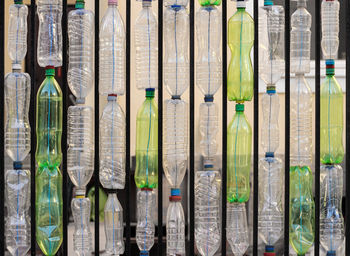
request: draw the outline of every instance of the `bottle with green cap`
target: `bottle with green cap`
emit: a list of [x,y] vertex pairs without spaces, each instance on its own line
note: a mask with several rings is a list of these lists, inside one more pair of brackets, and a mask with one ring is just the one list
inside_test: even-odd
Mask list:
[[236,102],[250,101],[253,96],[254,83],[253,70],[250,55],[251,50],[254,43],[254,22],[251,16],[245,9],[245,1],[236,0],[237,4],[237,12],[229,19],[228,26],[228,42],[231,53],[231,58],[228,70],[227,93],[229,101],[238,101]]
[[251,126],[248,122],[244,113],[244,104],[236,104],[236,112],[228,127],[227,134],[227,201],[231,203],[234,202],[247,202],[250,194],[250,186],[249,182],[251,163],[251,154],[252,132]]
[[154,88],[146,89],[146,98],[139,110],[138,109],[136,124],[136,159],[135,182],[138,188],[156,188],[158,181],[158,108],[154,99],[154,90]]

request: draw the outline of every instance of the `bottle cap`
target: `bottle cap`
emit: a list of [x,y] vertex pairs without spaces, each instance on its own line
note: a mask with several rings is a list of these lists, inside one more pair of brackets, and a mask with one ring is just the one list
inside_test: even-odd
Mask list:
[[266,152],[265,155],[266,158],[273,158],[274,156],[274,152]]
[[78,104],[85,104],[85,98],[76,98],[75,103]]
[[143,187],[145,188],[141,188],[141,191],[153,191],[153,189],[151,188]]
[[206,102],[213,102],[214,100],[214,96],[212,95],[205,95],[204,100]]
[[327,254],[325,255],[330,256],[336,256],[336,251],[327,251]]
[[236,112],[244,112],[244,104],[239,104],[241,103],[237,104],[236,103],[235,108]]
[[334,75],[335,73],[335,63],[333,59],[329,59],[327,60],[326,61],[326,75]]
[[214,168],[214,165],[212,164],[204,164],[204,168],[206,169],[210,169]]
[[176,100],[180,100],[181,98],[181,96],[177,95],[172,95],[171,99]]
[[75,8],[78,9],[84,9],[85,5],[85,1],[83,0],[76,0]]
[[23,0],[14,0],[14,3],[17,4],[23,4]]
[[143,251],[145,250],[141,251],[140,252],[140,256],[149,256],[149,252],[147,251]]
[[118,0],[108,0],[108,5],[118,5]]
[[107,101],[116,101],[117,99],[117,94],[108,94]]
[[269,94],[275,94],[276,92],[276,86],[272,85],[273,86],[267,86],[266,92]]
[[180,196],[180,189],[178,188],[171,188],[171,196]]
[[265,247],[265,252],[269,253],[274,252],[274,247],[275,246],[267,245]]
[[21,70],[21,65],[22,64],[14,63],[12,65],[12,70],[16,71]]
[[47,66],[45,70],[45,75],[48,76],[55,76],[55,68],[52,66]]
[[153,88],[146,88],[146,98],[154,98],[155,93],[155,89]]
[[14,161],[13,164],[13,168],[16,170],[21,170],[22,168],[22,162],[20,161]]
[[239,8],[244,8],[242,9],[246,8],[246,1],[244,0],[236,0],[237,4],[236,2],[236,7]]
[[273,5],[273,1],[271,0],[264,0],[264,6],[272,6]]

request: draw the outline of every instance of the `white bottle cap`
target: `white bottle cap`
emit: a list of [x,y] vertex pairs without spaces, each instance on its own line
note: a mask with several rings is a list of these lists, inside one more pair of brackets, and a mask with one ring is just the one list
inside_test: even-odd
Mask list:
[[21,64],[15,63],[13,63],[12,66],[12,70],[21,70]]
[[241,1],[243,0],[236,0],[236,7],[239,8],[246,8],[246,1],[245,0]]

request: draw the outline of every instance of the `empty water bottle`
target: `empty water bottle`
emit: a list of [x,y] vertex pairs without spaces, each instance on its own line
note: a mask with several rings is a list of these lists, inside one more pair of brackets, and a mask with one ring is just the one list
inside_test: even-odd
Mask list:
[[13,70],[13,72],[6,75],[4,83],[6,111],[7,113],[5,128],[5,146],[6,152],[13,161],[23,161],[30,151],[30,144],[31,140],[29,119],[28,117],[30,98],[30,92],[31,88],[30,81],[30,76],[26,73],[20,73],[19,70]]
[[30,198],[30,170],[7,170],[5,176],[5,188],[7,213],[5,229],[6,245],[7,249],[11,254],[13,256],[25,256],[31,247],[31,224],[29,216]]
[[221,184],[221,176],[219,172],[208,167],[203,171],[197,171],[195,178],[195,240],[197,249],[202,256],[213,256],[220,247],[221,237],[220,210]]
[[323,0],[321,5],[322,27],[322,38],[321,43],[324,59],[337,59],[338,55],[339,41],[339,13],[340,5],[338,0]]
[[91,89],[93,84],[94,74],[94,68],[93,64],[94,56],[94,15],[91,11],[83,9],[75,9],[77,10],[70,11],[68,17],[69,54],[69,63],[67,77],[69,88],[76,98],[83,99],[87,96]]
[[123,95],[125,91],[125,75],[126,67],[125,52],[126,38],[124,24],[118,8],[118,0],[108,0],[108,8],[101,22],[99,38],[100,42],[99,61],[100,65],[99,84],[99,93],[102,95],[114,94]]
[[143,0],[142,3],[143,9],[139,14],[136,20],[135,25],[135,38],[136,58],[135,62],[136,68],[136,85],[138,89],[154,88],[158,88],[158,26],[156,17],[152,10],[152,1]]
[[174,96],[181,96],[188,87],[189,85],[189,50],[188,52],[189,44],[189,15],[186,10],[185,6],[181,6],[178,2],[176,5],[166,7],[164,11],[164,48],[164,84],[170,94]]
[[86,185],[90,180],[93,173],[94,167],[94,151],[93,122],[92,124],[93,116],[93,109],[89,106],[83,106],[70,106],[68,109],[68,143],[69,147],[67,153],[67,157],[68,173],[72,182],[78,189],[85,190]]
[[248,227],[247,220],[246,208],[244,203],[227,203],[227,220],[226,224],[227,234],[227,239],[230,245],[232,251],[235,256],[243,256],[248,248],[249,246],[249,231]]
[[163,141],[164,151],[163,155],[164,169],[165,174],[168,180],[171,187],[179,187],[183,179],[186,172],[187,167],[188,147],[188,114],[187,103],[182,100],[175,100],[171,99],[165,101],[164,114],[164,136]]
[[155,226],[153,220],[154,220],[154,216],[156,205],[156,196],[152,189],[141,189],[137,194],[137,217],[136,236],[136,240],[138,247],[140,251],[148,252],[154,244]]
[[211,5],[209,6],[201,7],[196,14],[196,31],[197,45],[196,68],[196,83],[204,95],[214,95],[220,87],[222,82],[221,46],[221,11],[216,7]]
[[170,199],[170,201],[167,212],[166,226],[167,246],[167,256],[182,256],[186,255],[185,248],[185,219],[183,210],[180,199]]
[[74,219],[75,229],[73,236],[73,248],[77,256],[86,256],[91,255],[92,249],[93,251],[92,244],[92,235],[90,231],[89,224],[90,217],[91,205],[89,198],[83,198],[85,197],[80,198],[80,194],[78,198],[73,198],[71,203],[72,213]]
[[342,213],[343,180],[343,168],[339,165],[327,165],[321,166],[320,183],[320,196],[321,194],[320,203],[320,242],[323,247],[326,251],[337,251],[337,249],[343,245],[344,237],[344,221]]
[[106,255],[122,255],[124,252],[123,228],[123,210],[121,205],[115,193],[109,194],[104,210],[104,224],[106,239],[106,244],[105,248],[106,252]]
[[123,111],[117,101],[116,97],[112,96],[108,96],[109,100],[103,111],[100,121],[100,170],[99,175],[100,181],[103,187],[111,189],[123,189],[125,185],[125,161],[126,163],[125,148],[126,144],[125,139],[125,116]]
[[188,0],[164,0],[164,5],[166,6],[177,5],[182,6],[186,6],[188,4]]
[[61,24],[62,12],[62,0],[37,0],[37,10],[39,18],[39,30],[37,52],[37,56],[38,62],[41,67],[52,66],[57,67],[62,65],[62,28]]
[[267,5],[269,6],[264,6],[259,9],[259,73],[260,77],[266,85],[274,85],[281,77],[284,73],[284,10],[282,6],[276,5]]
[[259,162],[259,210],[258,221],[259,235],[265,245],[273,246],[279,239],[282,236],[284,228],[283,196],[284,180],[282,161],[279,158],[273,157],[261,158]]
[[27,23],[28,7],[24,4],[14,4],[10,6],[9,11],[8,37],[7,43],[9,56],[13,63],[20,64],[23,60],[26,54],[27,50]]

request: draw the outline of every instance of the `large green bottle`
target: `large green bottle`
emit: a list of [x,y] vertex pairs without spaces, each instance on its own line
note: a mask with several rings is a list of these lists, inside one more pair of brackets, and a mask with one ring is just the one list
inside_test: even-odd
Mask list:
[[37,142],[36,157],[38,165],[36,176],[36,239],[40,248],[45,255],[55,255],[61,245],[63,237],[62,214],[62,176],[59,168],[62,157],[61,147],[62,125],[62,113],[63,109],[62,102],[62,92],[57,82],[54,78],[54,68],[46,68],[46,78],[40,87],[37,94],[36,125]]
[[334,76],[334,70],[333,73],[327,70],[327,75],[324,81],[321,86],[321,108],[320,141],[320,152],[321,162],[324,164],[338,164],[342,162],[344,157],[343,136],[343,93],[341,88]]
[[154,97],[154,89],[152,88],[150,89],[146,89],[146,98],[139,110],[137,114],[136,129],[136,159],[135,182],[138,188],[156,188],[158,183],[158,108],[155,102]]
[[233,119],[228,126],[227,135],[227,202],[244,202],[248,201],[250,193],[250,183],[251,155],[252,129],[244,114],[244,104],[236,104],[236,113]]
[[307,166],[300,167],[298,166],[294,166],[290,168],[290,222],[290,242],[296,252],[300,256],[305,255],[306,253],[313,244],[314,240],[314,222],[315,218],[314,211],[314,207],[315,207],[313,199],[312,190],[313,179],[311,169]]
[[245,8],[239,7],[234,15],[229,19],[228,26],[228,42],[231,52],[231,58],[228,71],[228,83],[227,88],[228,100],[233,101],[242,102],[251,100],[253,96],[254,83],[253,70],[250,55],[251,50],[254,43],[254,22],[252,18],[245,10]]

